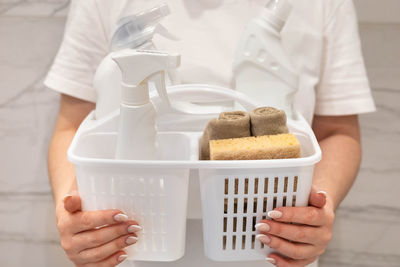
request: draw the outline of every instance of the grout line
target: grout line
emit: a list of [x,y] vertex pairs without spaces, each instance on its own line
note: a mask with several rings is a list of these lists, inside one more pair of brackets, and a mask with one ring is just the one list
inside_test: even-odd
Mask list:
[[17,197],[22,196],[26,197],[33,196],[51,196],[52,194],[52,192],[50,191],[23,191],[19,192],[17,191],[14,191],[10,192],[0,192],[0,197]]
[[371,88],[374,92],[383,91],[395,93],[399,93],[400,91],[400,87],[398,88],[388,88],[377,86],[371,86]]

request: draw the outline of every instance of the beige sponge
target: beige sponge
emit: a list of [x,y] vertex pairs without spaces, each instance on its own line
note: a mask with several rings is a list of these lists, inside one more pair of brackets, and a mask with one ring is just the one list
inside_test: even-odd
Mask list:
[[210,141],[210,160],[251,160],[274,159],[297,158],[301,156],[301,150],[300,143],[294,134],[278,134],[276,135],[269,135],[254,137],[233,138],[229,139],[213,140]]

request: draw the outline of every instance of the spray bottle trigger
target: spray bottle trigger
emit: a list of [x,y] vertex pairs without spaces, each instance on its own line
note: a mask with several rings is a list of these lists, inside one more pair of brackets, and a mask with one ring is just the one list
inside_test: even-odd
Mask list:
[[164,71],[163,71],[153,74],[148,80],[148,88],[154,88],[157,92],[163,104],[170,108],[171,105],[169,100],[167,92],[166,93],[165,75]]
[[[151,75],[148,79],[148,88],[155,88],[162,101],[166,106],[168,108],[172,107],[166,90],[165,73],[165,71],[161,71]],[[167,70],[171,69],[175,69],[179,67],[180,65],[180,60],[181,58],[179,54],[169,54],[165,63],[166,63],[165,69]]]

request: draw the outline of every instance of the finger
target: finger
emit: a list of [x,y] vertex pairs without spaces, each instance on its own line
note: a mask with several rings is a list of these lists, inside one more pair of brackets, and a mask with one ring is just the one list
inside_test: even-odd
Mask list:
[[69,224],[69,231],[74,234],[93,229],[99,227],[107,225],[111,225],[128,221],[128,216],[119,210],[98,210],[94,211],[87,211],[79,212],[72,214]]
[[277,208],[267,213],[270,218],[276,221],[283,222],[291,223],[304,224],[314,226],[321,226],[326,223],[327,219],[323,210],[319,208],[309,206],[307,207],[283,207]]
[[106,226],[101,228],[82,232],[74,235],[73,239],[77,241],[75,241],[76,246],[75,247],[78,252],[83,250],[100,246],[109,242],[123,235],[132,234],[136,236],[135,234],[142,229],[135,221],[128,221],[128,222]]
[[260,234],[256,236],[258,240],[271,248],[284,255],[290,258],[299,260],[304,259],[315,257],[319,254],[318,247],[308,244],[296,243],[290,242],[282,238],[267,234],[267,235]]
[[125,235],[118,238],[110,242],[98,247],[85,250],[81,251],[78,255],[82,259],[82,263],[90,263],[102,261],[117,252],[128,246],[132,245],[136,243],[138,239],[137,237],[131,234],[132,235]]
[[293,241],[298,242],[310,244],[325,244],[325,240],[321,240],[325,235],[322,228],[310,226],[302,225],[297,225],[278,222],[270,220],[262,220],[261,222],[255,225],[255,228],[263,234],[269,234]]
[[280,255],[275,253],[271,253],[266,260],[276,266],[281,267],[302,267],[307,266],[307,265],[312,263],[317,260],[317,257],[309,258],[311,259],[297,260],[291,259]]
[[83,266],[87,267],[108,267],[115,266],[127,259],[128,255],[123,251],[118,251],[109,257],[99,262],[87,264]]
[[322,208],[324,207],[326,203],[327,193],[324,191],[317,191],[314,187],[311,191],[309,199],[309,203],[310,205],[318,208]]
[[71,213],[73,213],[81,210],[81,200],[79,194],[75,191],[73,191],[65,196],[63,199],[64,205],[65,210],[66,210]]

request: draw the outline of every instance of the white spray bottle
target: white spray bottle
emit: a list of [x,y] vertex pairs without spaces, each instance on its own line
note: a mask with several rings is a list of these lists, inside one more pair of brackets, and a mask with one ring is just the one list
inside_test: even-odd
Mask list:
[[[119,20],[111,41],[111,50],[116,51],[124,49],[135,49],[156,50],[152,40],[153,36],[158,30],[162,28],[159,22],[166,16],[171,13],[168,4],[164,3],[153,8],[134,15],[122,18]],[[96,91],[97,97],[95,115],[95,119],[101,119],[119,107],[121,97],[120,90],[114,90],[121,84],[121,72],[117,65],[112,59],[110,53],[102,60],[97,69],[94,78],[93,85]],[[165,36],[165,28],[162,34]],[[166,37],[172,39],[171,35]]]
[[125,49],[117,52],[112,53],[111,57],[118,65],[121,70],[122,75],[121,90],[121,100],[119,124],[117,142],[116,155],[116,159],[142,160],[152,160],[156,159],[156,151],[157,147],[156,136],[156,111],[149,99],[149,83],[153,83],[159,94],[164,104],[170,105],[166,90],[165,79],[165,71],[171,69],[177,68],[180,64],[180,56],[154,51]]
[[284,110],[288,117],[294,118],[293,107],[293,97],[297,90],[298,86],[298,76],[293,67],[282,45],[280,33],[291,11],[292,7],[288,0],[271,0],[263,10],[259,16],[251,20],[245,29],[241,37],[235,56],[233,64],[233,69],[236,82],[235,90],[244,93],[257,102],[259,106],[272,106]]

